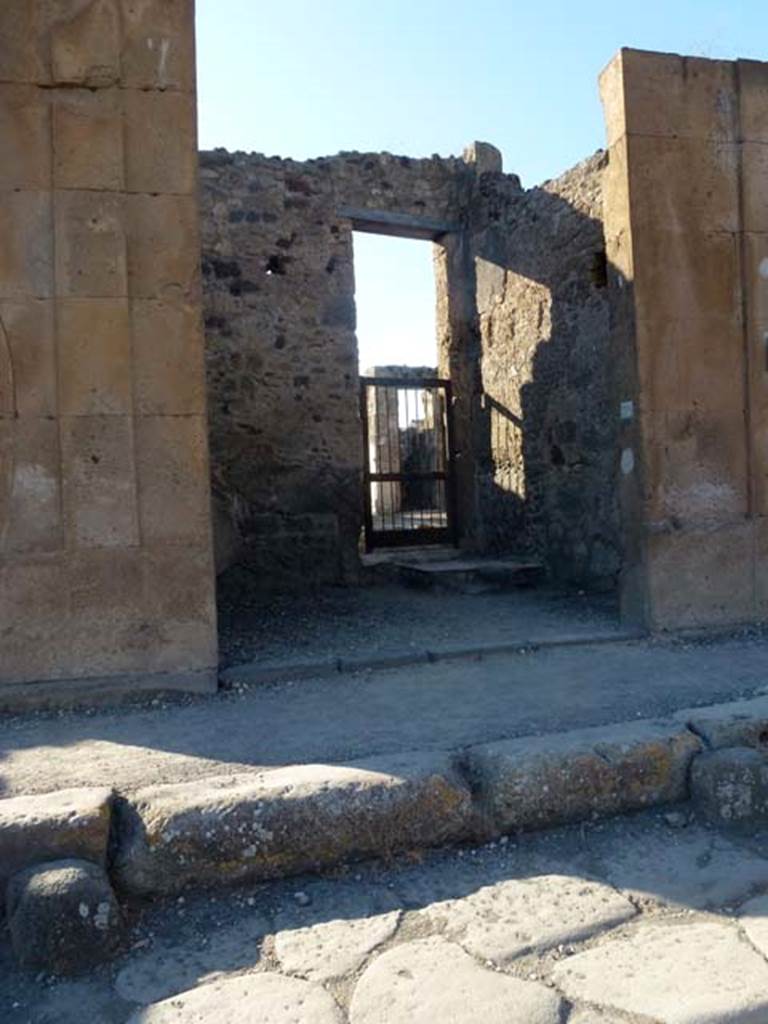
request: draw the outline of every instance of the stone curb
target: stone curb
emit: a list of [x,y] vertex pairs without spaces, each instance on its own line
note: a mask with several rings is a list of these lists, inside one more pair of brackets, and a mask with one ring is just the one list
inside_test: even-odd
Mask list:
[[529,641],[520,638],[508,642],[447,646],[436,649],[399,650],[372,655],[344,656],[269,665],[258,662],[249,662],[231,666],[220,672],[219,679],[223,689],[232,688],[238,685],[255,685],[331,676],[338,674],[399,667],[443,661],[477,660],[500,654],[526,654],[550,648],[603,645],[636,641],[647,635],[638,630],[622,630],[611,634],[580,635],[576,634]]
[[390,854],[399,850],[453,842],[469,837],[472,808],[471,793],[446,754],[418,754],[339,765],[300,765],[254,774],[209,778],[195,782],[148,787],[120,802],[116,810],[118,843],[112,869],[117,884],[124,891],[143,896],[177,892],[193,883],[203,887],[223,882],[264,880],[333,866],[343,861]]
[[6,883],[14,873],[40,863],[65,858],[79,858],[102,866],[106,863],[111,824],[113,794],[110,788],[84,787],[43,794],[0,799],[0,907],[4,904]]
[[556,826],[687,800],[690,796],[690,768],[699,754],[717,745],[764,747],[768,718],[768,696],[706,708],[685,709],[663,722],[648,720],[477,745],[451,752],[418,752],[335,765],[297,765],[260,772],[202,778],[190,783],[150,786],[128,797],[113,797],[110,790],[95,788],[0,800],[0,879],[40,861],[77,856],[99,863],[105,860],[111,827],[112,880],[127,894],[155,895],[243,880],[271,879],[334,866],[345,861]]
[[467,749],[465,766],[489,836],[525,831],[605,817],[642,808],[678,802],[687,799],[689,768],[694,757],[704,748],[700,739],[682,725],[642,721],[605,728],[597,727],[566,733],[502,741]]

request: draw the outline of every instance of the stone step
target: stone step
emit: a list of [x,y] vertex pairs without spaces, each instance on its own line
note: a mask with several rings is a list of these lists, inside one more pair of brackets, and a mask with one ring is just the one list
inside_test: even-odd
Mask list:
[[392,563],[397,572],[399,580],[406,585],[456,591],[463,593],[482,593],[495,592],[531,586],[543,581],[545,574],[543,563],[532,559],[473,557],[455,557],[441,560],[425,560],[413,561],[406,559]]

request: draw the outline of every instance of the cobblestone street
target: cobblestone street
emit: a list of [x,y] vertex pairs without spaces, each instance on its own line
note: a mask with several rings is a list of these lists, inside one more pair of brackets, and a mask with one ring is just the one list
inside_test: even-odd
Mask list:
[[331,877],[295,879],[209,895],[187,896],[132,910],[128,951],[110,966],[78,980],[59,980],[17,968],[3,945],[0,1002],[2,1020],[16,1024],[244,1024],[251,1021],[267,1024],[465,1024],[480,1021],[502,1024],[571,1024],[764,1022],[768,1018],[768,845],[764,836],[730,837],[701,826],[683,808],[428,855],[341,869]]

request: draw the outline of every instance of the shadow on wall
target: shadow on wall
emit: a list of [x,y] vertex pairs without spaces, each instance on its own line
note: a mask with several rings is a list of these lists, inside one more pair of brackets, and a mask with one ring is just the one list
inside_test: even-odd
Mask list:
[[555,181],[527,191],[503,193],[498,187],[481,196],[472,238],[478,335],[481,354],[478,409],[474,426],[477,522],[476,545],[487,551],[524,553],[542,558],[554,580],[606,589],[615,585],[621,562],[617,476],[618,471],[620,382],[626,371],[617,358],[612,339],[612,312],[626,284],[607,265],[602,220],[602,178],[608,157],[599,152]]

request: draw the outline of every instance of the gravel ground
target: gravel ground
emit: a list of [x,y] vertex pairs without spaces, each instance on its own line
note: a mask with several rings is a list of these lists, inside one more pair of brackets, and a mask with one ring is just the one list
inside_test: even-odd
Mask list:
[[322,588],[310,594],[263,595],[253,591],[246,573],[230,572],[220,581],[218,599],[221,668],[248,661],[273,662],[306,660],[414,649],[434,649],[459,644],[542,640],[565,632],[604,635],[619,630],[615,595],[595,595],[544,588],[527,589],[473,595],[386,585]]

